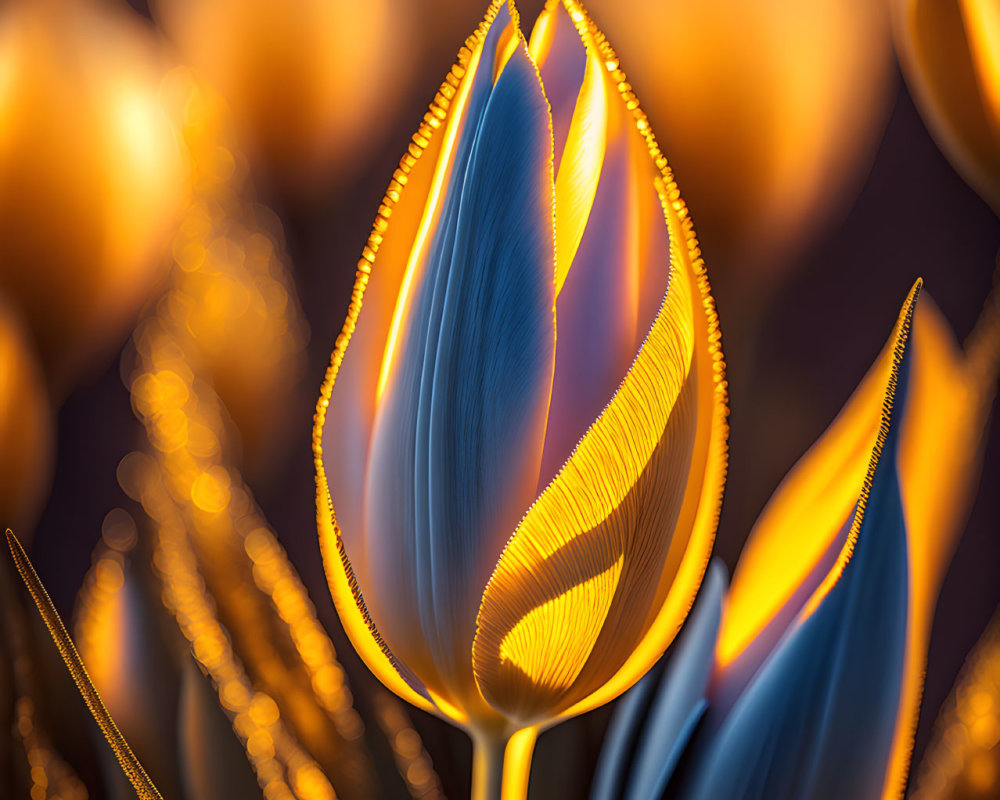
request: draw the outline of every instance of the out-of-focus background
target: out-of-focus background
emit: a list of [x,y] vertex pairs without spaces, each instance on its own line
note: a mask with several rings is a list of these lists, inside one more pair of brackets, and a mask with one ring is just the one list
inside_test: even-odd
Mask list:
[[[0,4],[0,511],[23,540],[59,611],[98,661],[94,677],[124,688],[108,702],[139,716],[122,724],[168,796],[212,797],[211,730],[224,760],[292,764],[314,757],[343,796],[466,795],[472,751],[462,734],[419,712],[388,702],[346,642],[325,585],[314,522],[312,415],[320,383],[346,311],[357,262],[392,172],[461,44],[486,8],[468,0],[151,0],[147,3],[34,0]],[[919,275],[961,340],[971,329],[991,288],[1000,244],[1000,221],[990,206],[990,170],[1000,163],[1000,129],[962,150],[962,114],[934,104],[934,60],[908,39],[907,7],[855,0],[705,2],[594,0],[588,8],[617,51],[689,203],[719,307],[731,389],[731,461],[716,550],[731,570],[754,520],[783,475],[831,421],[882,347],[912,281]],[[0,675],[10,699],[0,704],[17,731],[3,734],[0,778],[22,791],[38,777],[18,764],[27,747],[51,775],[76,773],[62,796],[120,796],[96,731],[26,615],[21,662]],[[919,763],[933,736],[936,715],[1000,601],[1000,433],[993,427],[985,450],[982,485],[941,594],[931,642],[914,762]],[[532,776],[533,797],[585,797],[608,712],[602,709],[542,736]],[[292,579],[266,558],[277,541],[285,549],[344,668],[288,631],[272,651],[249,635],[253,605],[238,581],[280,603]],[[181,555],[147,541],[186,529],[218,612],[250,677],[243,684],[185,599]],[[171,666],[191,645],[202,667],[234,681],[230,705],[191,669]],[[1000,89],[961,74],[950,91],[989,110]],[[940,21],[941,37],[955,33],[953,56],[975,73],[977,50],[962,54],[958,2]],[[326,718],[313,719],[287,687],[298,681],[322,696]],[[251,560],[244,573],[212,573],[205,561],[230,559],[232,545]],[[295,734],[282,739],[264,695],[274,698]],[[134,602],[102,613],[100,603],[125,586]],[[234,735],[219,706],[259,727]],[[298,606],[272,625],[313,624]],[[205,778],[185,786],[171,758]],[[532,21],[542,0],[523,0],[521,18]],[[980,795],[998,796],[985,775]]]

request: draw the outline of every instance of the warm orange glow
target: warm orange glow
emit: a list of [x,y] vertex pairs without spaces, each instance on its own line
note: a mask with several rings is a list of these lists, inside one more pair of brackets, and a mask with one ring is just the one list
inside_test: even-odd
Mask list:
[[163,272],[162,252],[179,207],[183,186],[182,160],[172,129],[158,99],[163,59],[152,36],[129,10],[85,0],[69,4],[43,0],[6,4],[0,26],[0,179],[0,289],[22,310],[45,363],[62,391],[102,351],[114,348]]
[[255,164],[266,169],[271,180],[296,189],[319,189],[334,168],[348,169],[370,143],[373,130],[390,119],[410,76],[415,44],[410,33],[418,15],[408,4],[377,0],[360,4],[347,0],[159,0],[151,4],[156,20],[165,28],[187,62],[200,71],[225,97],[237,124],[244,145]]
[[961,0],[949,3],[929,2],[925,0],[893,0],[893,12],[896,43],[908,85],[939,145],[965,179],[995,210],[1000,214],[1000,55],[1000,12],[992,0]]
[[969,43],[969,47],[985,106],[993,126],[995,135],[1000,139],[1000,8],[988,0],[961,0],[960,5]]
[[376,718],[392,748],[398,770],[403,777],[412,796],[424,800],[444,800],[440,782],[418,733],[412,726],[401,706],[389,692],[376,690],[373,697]]
[[0,440],[3,444],[4,457],[0,463],[0,514],[13,525],[26,532],[28,541],[47,494],[53,461],[53,431],[49,398],[39,364],[17,320],[9,310],[0,305]]
[[88,800],[89,796],[86,787],[68,764],[62,760],[51,744],[47,735],[38,727],[34,703],[26,696],[21,696],[16,700],[14,721],[18,737],[24,745],[25,755],[30,766],[31,791],[31,799],[57,796],[62,800]]
[[166,586],[166,602],[200,665],[217,687],[218,698],[249,758],[266,797],[332,798],[334,781],[350,793],[366,797],[374,786],[373,769],[362,746],[363,726],[334,647],[320,623],[300,579],[259,509],[235,464],[236,442],[229,417],[230,402],[244,443],[260,453],[288,391],[292,390],[306,340],[281,244],[282,234],[271,212],[249,202],[243,158],[234,147],[220,98],[180,69],[164,85],[171,105],[184,120],[185,142],[191,155],[193,197],[172,247],[176,262],[164,298],[141,323],[134,336],[135,356],[129,376],[133,406],[152,444],[149,457],[134,453],[123,461],[118,474],[124,489],[143,504],[156,532],[155,568]]
[[[865,0],[763,0],[658,0],[592,0],[586,5],[631,70],[632,80],[693,209],[712,268],[747,292],[759,291],[791,264],[794,253],[826,221],[845,210],[867,175],[893,102],[894,62],[885,7]],[[748,301],[745,294],[733,294],[743,301],[734,305],[733,320]]]
[[915,776],[912,800],[956,800],[960,798],[993,797],[1000,782],[1000,628],[995,618],[968,659],[951,695],[945,703],[935,724],[935,736]]

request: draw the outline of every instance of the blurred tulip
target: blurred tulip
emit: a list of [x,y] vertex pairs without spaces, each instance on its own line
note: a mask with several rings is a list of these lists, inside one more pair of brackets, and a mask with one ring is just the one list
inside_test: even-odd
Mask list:
[[156,0],[151,4],[156,18],[188,61],[219,89],[231,107],[251,160],[262,164],[272,181],[317,187],[320,178],[334,169],[348,167],[392,110],[406,84],[412,45],[408,32],[410,4],[371,0],[361,4],[348,0]]
[[62,390],[98,354],[115,346],[166,265],[163,251],[183,185],[179,151],[157,97],[161,71],[157,52],[146,30],[125,11],[117,11],[100,2],[11,2],[0,14],[0,184],[0,287],[23,313],[55,384]]
[[931,130],[944,152],[967,182],[1000,214],[1000,9],[994,0],[949,0],[945,2],[929,2],[925,0],[893,0],[894,23],[896,42],[906,79]]
[[[207,800],[225,795],[210,788],[226,784],[231,795],[245,799],[262,796],[245,753],[207,679],[196,667],[186,641],[175,632],[168,609],[159,601],[163,585],[154,577],[149,560],[150,539],[140,537],[132,517],[122,509],[114,509],[104,518],[102,536],[76,602],[74,637],[89,674],[112,716],[154,782],[170,798],[181,800]],[[102,748],[103,776],[108,794],[115,800],[136,796],[110,752]]]
[[[14,563],[63,661],[88,709],[140,800],[164,800],[137,759],[107,710],[99,694],[91,680],[77,650],[48,594],[20,543],[9,527],[6,531],[6,541]],[[43,780],[39,788],[44,793],[46,788]],[[32,793],[37,794],[34,787]]]
[[986,800],[997,797],[997,791],[1000,786],[1000,613],[995,616],[968,658],[951,695],[943,707],[935,725],[935,737],[925,754],[915,776],[912,800]]
[[882,3],[861,0],[703,0],[689,3],[682,0],[591,0],[591,11],[635,72],[635,86],[686,193],[730,328],[758,304],[749,299],[767,290],[825,224],[845,212],[867,176],[890,111],[895,80],[888,16]]
[[697,591],[714,535],[726,462],[726,387],[716,314],[686,207],[610,47],[576,2],[549,3],[526,41],[514,7],[496,0],[452,69],[393,178],[358,269],[353,300],[319,400],[315,438],[320,536],[331,590],[349,637],[372,671],[397,694],[466,728],[477,746],[473,792],[482,798],[499,792],[506,743],[505,794],[523,794],[536,730],[605,703],[639,679],[669,644]]
[[[967,515],[977,477],[984,429],[995,391],[997,346],[986,361],[976,346],[963,355],[937,310],[926,297],[916,305],[919,282],[905,304],[890,342],[835,422],[782,483],[751,533],[724,604],[721,570],[708,581],[676,649],[622,704],[614,720],[595,786],[594,798],[706,800],[710,798],[897,798],[904,791],[922,687],[925,655],[938,588]],[[997,316],[992,312],[983,319],[995,335]]]
[[6,308],[0,305],[0,447],[4,455],[0,463],[0,525],[17,525],[24,531],[26,540],[30,541],[31,533],[46,499],[53,465],[54,432],[50,401],[37,360],[14,315]]

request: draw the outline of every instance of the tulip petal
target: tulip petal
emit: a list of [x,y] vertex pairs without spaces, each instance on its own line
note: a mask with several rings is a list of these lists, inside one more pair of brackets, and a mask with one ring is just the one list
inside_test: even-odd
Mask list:
[[[909,591],[907,650],[902,692],[884,792],[886,798],[897,797],[905,784],[922,688],[926,648],[938,589],[969,508],[980,462],[982,434],[994,394],[995,368],[963,354],[930,298],[924,295],[913,315],[905,405],[901,410],[898,466],[908,527]],[[848,535],[854,498],[864,478],[863,463],[878,432],[878,393],[892,370],[894,343],[892,338],[831,427],[786,477],[755,526],[735,572],[717,655],[720,671],[713,703],[718,710],[731,706],[826,575]]]
[[554,164],[560,164],[587,64],[587,54],[576,28],[561,3],[550,0],[537,18],[529,39],[529,52],[539,69],[546,95],[551,107],[554,145]]
[[[615,100],[619,93],[592,31],[584,25],[578,31],[567,8],[555,0],[550,0],[535,26],[531,41],[553,111],[553,126],[558,168],[556,173],[557,335],[556,367],[539,490],[543,489],[552,479],[622,380],[655,315],[666,287],[668,239],[659,200],[647,177],[650,172],[648,148],[636,131],[623,104]],[[564,127],[557,110],[573,104],[572,112]],[[651,231],[661,232],[655,248],[645,247]],[[641,278],[653,275],[660,279],[653,286]],[[651,302],[639,303],[644,291]]]
[[403,660],[428,649],[434,664],[421,665],[421,675],[433,669],[442,677],[438,691],[446,695],[461,686],[464,704],[476,696],[469,659],[479,598],[507,538],[535,494],[551,386],[554,352],[554,321],[551,147],[548,110],[537,74],[521,44],[503,67],[495,86],[474,87],[469,113],[481,105],[481,118],[472,117],[460,139],[457,157],[426,263],[414,286],[375,421],[365,488],[365,520],[373,616],[388,644]]
[[637,681],[662,654],[690,607],[705,568],[717,518],[719,496],[725,468],[725,393],[716,317],[687,212],[611,48],[575,3],[566,3],[571,15],[595,42],[637,130],[642,134],[653,163],[649,176],[658,190],[671,239],[669,288],[644,343],[614,397],[586,433],[560,472],[528,511],[506,547],[483,596],[473,650],[474,673],[484,697],[507,716],[523,724],[581,712],[613,698]]
[[615,101],[608,86],[604,67],[592,43],[588,43],[584,74],[555,179],[556,205],[556,246],[559,257],[556,272],[556,293],[561,292],[572,266],[589,220],[604,160],[607,141],[609,104]]
[[684,747],[707,706],[706,692],[711,674],[726,585],[725,567],[716,559],[710,566],[700,592],[686,624],[673,647],[651,671],[623,697],[612,719],[598,765],[591,794],[592,800],[646,800],[661,796]]
[[811,597],[775,650],[771,653],[715,731],[712,722],[702,733],[703,744],[681,795],[686,798],[815,798],[876,797],[881,793],[893,740],[906,658],[909,590],[907,531],[899,475],[898,454],[912,359],[910,331],[919,282],[905,304],[894,338],[892,360],[878,432],[848,538],[835,565]]
[[730,589],[726,622],[721,631],[718,652],[719,664],[726,668],[784,611],[786,625],[831,568],[847,537],[847,527],[870,461],[871,446],[878,433],[880,404],[892,365],[893,342],[892,338],[827,432],[790,471],[759,517],[742,552]]
[[923,687],[926,654],[939,588],[967,519],[978,483],[986,426],[996,392],[998,322],[996,302],[984,312],[976,328],[981,340],[970,334],[966,354],[958,346],[948,325],[929,297],[923,298],[913,320],[913,359],[900,453],[900,474],[908,527],[911,581],[906,673],[884,798],[898,797],[906,783]]
[[341,620],[352,643],[370,669],[396,694],[428,711],[434,708],[419,680],[390,652],[372,619],[360,589],[370,583],[366,561],[363,513],[364,477],[387,346],[395,326],[398,296],[414,281],[413,275],[426,256],[428,235],[441,211],[445,187],[455,162],[459,137],[470,116],[470,94],[480,72],[479,65],[488,47],[485,41],[491,31],[494,45],[505,20],[493,24],[506,10],[503,0],[494,0],[480,25],[460,51],[391,180],[359,264],[347,319],[337,340],[318,403],[314,431],[314,447],[317,476],[317,520],[328,583]]

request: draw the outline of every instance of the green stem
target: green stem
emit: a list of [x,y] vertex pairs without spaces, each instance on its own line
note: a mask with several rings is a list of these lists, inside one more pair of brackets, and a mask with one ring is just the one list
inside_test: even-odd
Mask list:
[[518,731],[508,738],[503,735],[479,734],[473,737],[473,767],[471,800],[526,800],[531,759],[538,731],[537,726]]

